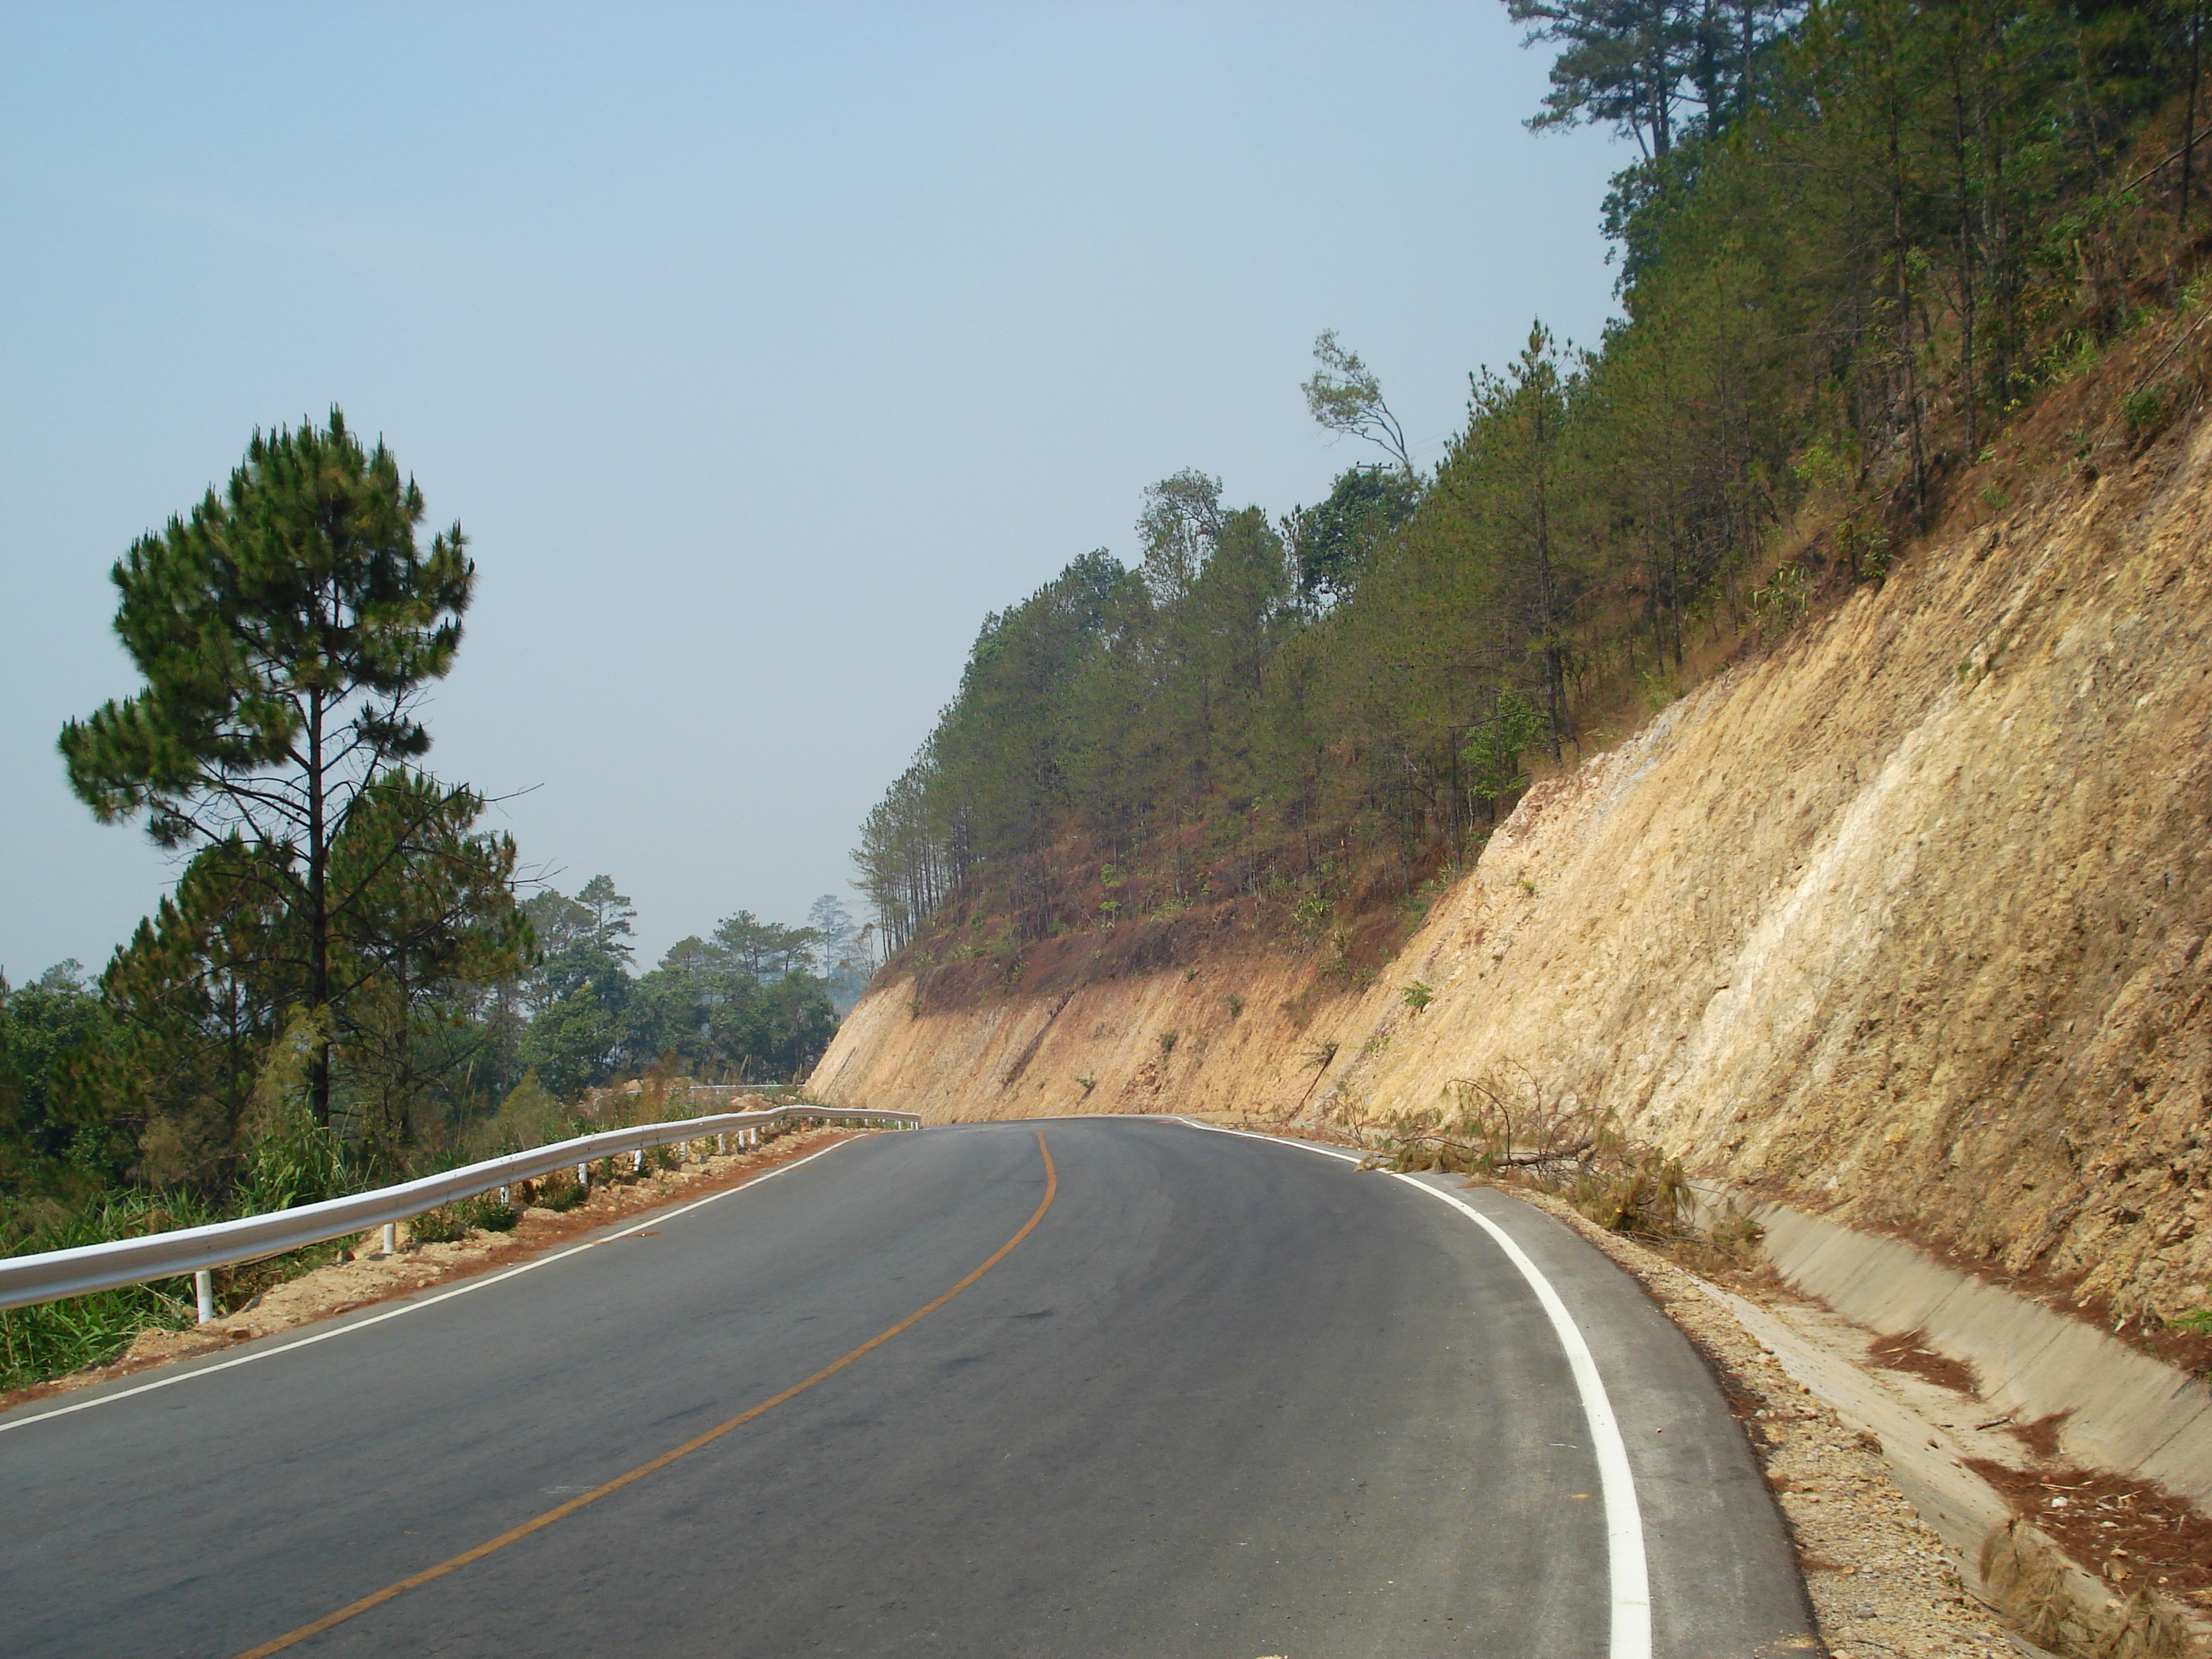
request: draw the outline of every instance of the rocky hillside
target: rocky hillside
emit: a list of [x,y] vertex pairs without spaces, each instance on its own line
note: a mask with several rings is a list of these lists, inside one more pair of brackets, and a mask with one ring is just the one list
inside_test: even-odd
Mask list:
[[2145,447],[2114,438],[2079,465],[2063,400],[1954,496],[1974,502],[1893,571],[1667,708],[1619,747],[1531,790],[1394,963],[1361,990],[1295,957],[1218,957],[1048,997],[1001,996],[965,1011],[921,1013],[909,982],[878,988],[847,1022],[814,1077],[823,1097],[955,1118],[1089,1110],[1201,1111],[1373,1127],[1417,1113],[1510,1110],[1528,1120],[1595,1110],[1706,1176],[2109,1301],[2117,1314],[2170,1316],[2212,1302],[2206,936],[2212,917],[2212,562],[2206,556],[2212,428],[2175,432]]

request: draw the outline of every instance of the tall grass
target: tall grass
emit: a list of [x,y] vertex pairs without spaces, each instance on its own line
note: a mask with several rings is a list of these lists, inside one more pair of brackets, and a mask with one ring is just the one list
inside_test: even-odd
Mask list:
[[[0,1312],[0,1392],[21,1388],[112,1358],[145,1329],[185,1329],[196,1317],[189,1276]],[[53,1215],[23,1235],[7,1254],[29,1255],[129,1238],[220,1219],[212,1207],[189,1196],[130,1190],[109,1194],[74,1212]]]
[[[73,1211],[46,1202],[19,1212],[4,1254],[26,1255],[120,1240],[293,1207],[368,1188],[390,1178],[392,1172],[315,1122],[302,1106],[280,1103],[266,1113],[233,1179],[226,1200],[219,1203],[187,1189],[112,1188]],[[188,1328],[197,1318],[193,1286],[189,1275],[0,1312],[0,1392],[21,1388],[112,1358],[145,1330]],[[232,1311],[270,1286],[333,1258],[340,1247],[331,1243],[215,1273],[213,1288],[218,1313]]]

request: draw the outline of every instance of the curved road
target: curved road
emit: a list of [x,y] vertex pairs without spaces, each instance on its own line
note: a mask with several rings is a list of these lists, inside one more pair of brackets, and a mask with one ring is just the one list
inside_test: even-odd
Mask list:
[[[1102,1118],[933,1129],[857,1140],[759,1183],[468,1288],[250,1344],[226,1357],[0,1414],[0,1651],[9,1655],[237,1655],[946,1656],[948,1659],[1633,1659],[1595,1439],[1559,1333],[1500,1241],[1452,1204],[1310,1150],[1156,1120]],[[1664,1659],[1737,1659],[1814,1652],[1801,1585],[1762,1480],[1702,1364],[1635,1285],[1564,1227],[1509,1197],[1431,1182],[1490,1218],[1552,1287],[1587,1342],[1625,1446],[1648,1574],[1651,1652]]]

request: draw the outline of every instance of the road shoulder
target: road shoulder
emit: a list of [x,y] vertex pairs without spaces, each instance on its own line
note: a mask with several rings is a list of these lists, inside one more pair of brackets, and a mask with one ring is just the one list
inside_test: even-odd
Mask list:
[[1599,1227],[1554,1195],[1516,1188],[1498,1189],[1574,1229],[1629,1273],[1692,1341],[1720,1381],[1787,1518],[1824,1640],[1835,1654],[2200,1655],[2209,1650],[2202,1631],[2162,1596],[2118,1594],[2074,1564],[2046,1534],[2020,1520],[2003,1494],[1968,1464],[2020,1460],[2020,1447],[2000,1448],[1972,1397],[1875,1367],[1866,1352],[1875,1336],[1757,1273],[1733,1290],[1686,1267],[1661,1251]]

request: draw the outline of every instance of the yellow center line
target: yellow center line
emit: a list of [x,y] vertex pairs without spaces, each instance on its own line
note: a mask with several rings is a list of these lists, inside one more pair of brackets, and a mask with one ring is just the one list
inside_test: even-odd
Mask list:
[[1048,1181],[1042,1200],[1021,1228],[986,1261],[936,1298],[807,1377],[653,1459],[454,1557],[400,1580],[296,1629],[245,1651],[237,1659],[259,1659],[289,1648],[514,1544],[630,1484],[656,1472],[793,1399],[896,1337],[972,1285],[1022,1243],[1042,1218],[1057,1195],[1056,1171],[1042,1130],[1036,1136]]

